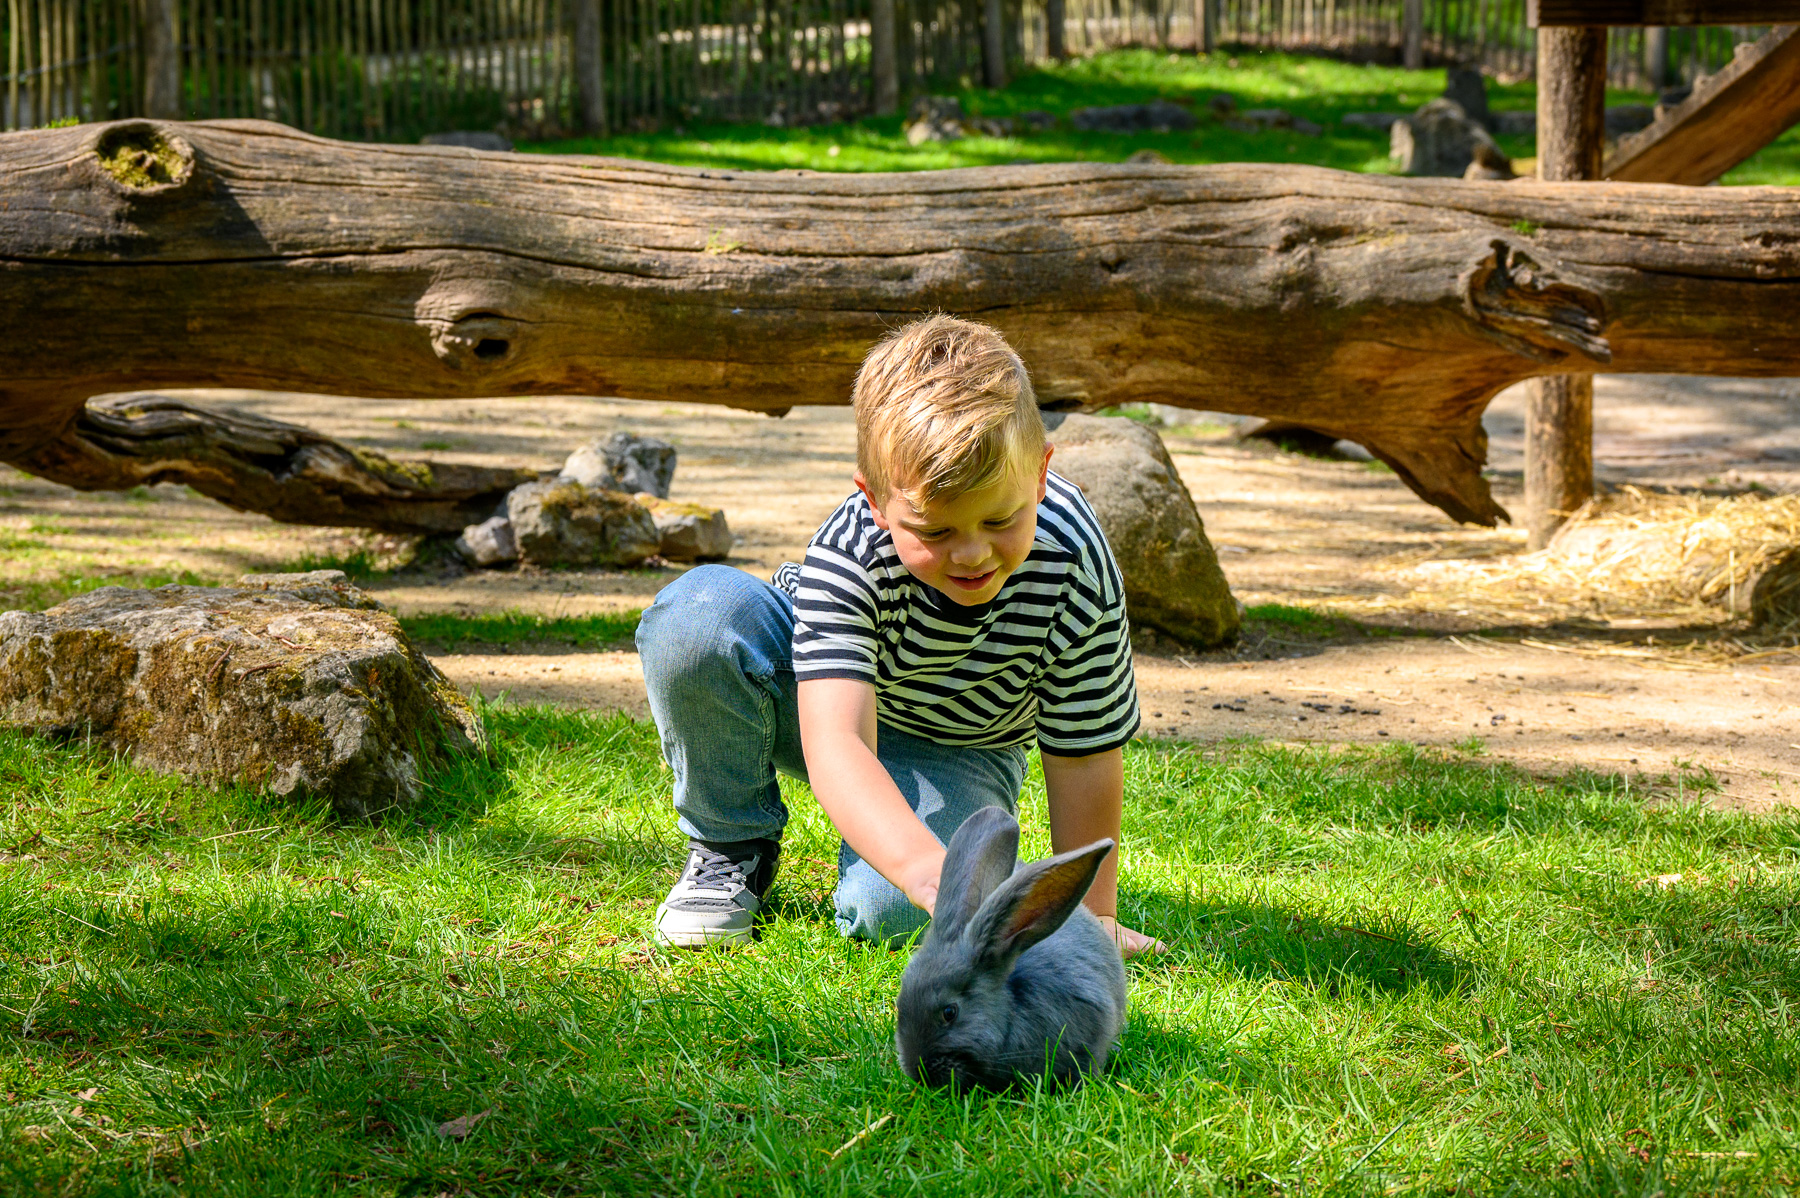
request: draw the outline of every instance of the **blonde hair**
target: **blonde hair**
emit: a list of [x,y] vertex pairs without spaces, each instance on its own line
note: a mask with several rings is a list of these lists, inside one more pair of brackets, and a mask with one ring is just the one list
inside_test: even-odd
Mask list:
[[1022,361],[995,329],[983,324],[938,314],[913,322],[889,334],[870,351],[857,374],[852,396],[858,436],[857,465],[878,505],[898,491],[917,511],[937,497],[955,497],[996,483],[1020,462],[1035,467],[1044,450],[1045,432],[1030,379]]

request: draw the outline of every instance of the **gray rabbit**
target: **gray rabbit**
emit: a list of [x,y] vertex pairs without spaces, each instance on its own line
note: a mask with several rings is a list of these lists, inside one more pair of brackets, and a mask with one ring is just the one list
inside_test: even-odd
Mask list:
[[896,1046],[906,1075],[929,1085],[1002,1089],[1035,1075],[1047,1075],[1055,1083],[1079,1083],[1088,1073],[1101,1071],[1125,1021],[1126,979],[1120,951],[1097,918],[1080,903],[1114,842],[1108,838],[1076,850],[1016,868],[1019,825],[1003,808],[987,806],[967,819],[951,840],[942,872],[934,919],[904,972],[897,1007]]

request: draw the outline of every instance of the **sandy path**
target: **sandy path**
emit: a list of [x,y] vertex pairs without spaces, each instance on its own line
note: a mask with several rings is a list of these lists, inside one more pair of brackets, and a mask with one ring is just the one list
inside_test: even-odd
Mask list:
[[[1421,608],[1406,568],[1422,561],[1517,553],[1521,532],[1459,527],[1414,498],[1391,474],[1354,463],[1297,458],[1204,426],[1165,434],[1180,471],[1199,504],[1235,592],[1246,601],[1342,611],[1416,635],[1260,646],[1257,654],[1178,657],[1145,645],[1137,660],[1148,734],[1207,742],[1243,737],[1298,741],[1456,745],[1478,735],[1493,758],[1550,774],[1578,767],[1647,780],[1677,766],[1710,769],[1720,780],[1725,803],[1755,808],[1800,799],[1800,659],[1682,671],[1666,662],[1587,653],[1593,644],[1552,625],[1536,634],[1551,650],[1469,636],[1487,622],[1449,599]],[[713,408],[585,399],[399,402],[214,392],[204,398],[299,422],[383,452],[549,468],[579,444],[622,427],[668,438],[682,451],[673,496],[723,506],[740,538],[731,563],[761,575],[799,554],[815,526],[848,491],[855,437],[844,409],[799,409],[783,420]],[[281,527],[163,486],[137,496],[81,495],[0,468],[0,583],[16,589],[34,577],[189,570],[218,580],[369,542],[361,533]],[[1604,480],[1800,490],[1800,384],[1790,381],[1611,378],[1598,380],[1596,451]],[[669,571],[504,571],[396,577],[373,591],[401,612],[527,610],[556,616],[641,607],[676,574]],[[533,650],[438,656],[458,685],[522,701],[644,712],[643,686],[634,655]],[[1503,503],[1517,503],[1522,402],[1515,390],[1489,408],[1495,490]],[[1613,626],[1654,631],[1656,623],[1626,616]]]

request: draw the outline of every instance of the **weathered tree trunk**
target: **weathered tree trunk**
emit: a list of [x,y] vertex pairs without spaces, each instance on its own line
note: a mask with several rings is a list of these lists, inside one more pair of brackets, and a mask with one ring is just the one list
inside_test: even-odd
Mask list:
[[490,517],[512,487],[538,478],[534,471],[400,460],[353,448],[305,428],[260,417],[208,409],[167,396],[145,393],[111,396],[87,404],[65,435],[14,461],[29,472],[85,490],[116,490],[168,482],[183,484],[239,510],[257,511],[287,523],[363,527],[402,533],[454,532]]
[[164,125],[138,121],[0,136],[0,308],[10,316],[0,392],[0,460],[20,462],[63,434],[91,395],[150,387],[233,386],[383,397],[585,394],[718,403],[761,410],[846,402],[855,367],[874,339],[911,314],[940,309],[989,320],[1020,349],[1046,404],[1095,407],[1145,401],[1279,417],[1368,445],[1423,497],[1463,521],[1503,517],[1483,479],[1482,408],[1500,388],[1537,374],[1593,371],[1800,375],[1800,195],[1787,188],[1693,189],[1650,185],[1489,183],[1358,175],[1307,167],[1066,164],[882,175],[704,170],[598,159],[485,154],[455,148],[338,144],[258,121]]
[[[1607,30],[1603,27],[1547,27],[1537,30],[1538,112],[1538,177],[1547,181],[1587,181],[1597,179],[1604,146],[1604,98],[1607,68]],[[1531,549],[1543,549],[1560,526],[1593,495],[1592,415],[1593,377],[1589,373],[1549,375],[1534,380],[1526,414],[1524,489],[1525,520]]]

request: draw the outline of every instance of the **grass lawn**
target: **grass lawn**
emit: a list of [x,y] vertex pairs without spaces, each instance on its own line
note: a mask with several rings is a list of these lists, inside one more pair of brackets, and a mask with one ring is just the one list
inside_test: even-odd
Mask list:
[[[1339,118],[1351,111],[1409,111],[1443,92],[1443,69],[1418,71],[1278,53],[1163,54],[1142,49],[1113,51],[1026,73],[999,93],[970,87],[955,92],[974,115],[1003,116],[1039,108],[1063,117],[1074,108],[1163,99],[1194,102],[1200,125],[1194,132],[1124,136],[1076,132],[1063,122],[1052,132],[1017,138],[974,137],[913,147],[904,140],[899,116],[785,130],[753,124],[698,125],[656,133],[532,143],[519,148],[548,153],[591,153],[696,166],[854,171],[896,171],[1048,161],[1121,161],[1140,149],[1154,149],[1179,163],[1296,162],[1364,172],[1390,172],[1388,132],[1342,125]],[[1207,114],[1205,102],[1218,93],[1233,95],[1239,108],[1280,107],[1325,127],[1316,138],[1281,130],[1237,132]],[[1795,130],[1727,176],[1728,183],[1800,183],[1800,130]],[[1533,82],[1503,85],[1490,81],[1490,105],[1496,110],[1530,110],[1536,105]],[[1502,148],[1518,158],[1535,155],[1534,138],[1502,137]],[[1608,103],[1646,103],[1647,93],[1609,91]]]
[[[773,919],[758,947],[730,954],[653,952],[645,929],[681,857],[653,731],[647,724],[543,709],[491,707],[492,754],[437,775],[430,806],[377,827],[353,826],[246,791],[216,793],[141,774],[83,746],[0,736],[0,1134],[0,1194],[823,1194],[1754,1193],[1795,1185],[1800,1052],[1794,1033],[1800,817],[1719,815],[1696,803],[1693,780],[1671,779],[1652,796],[1589,778],[1536,782],[1484,761],[1475,742],[1456,754],[1131,745],[1122,894],[1126,918],[1169,939],[1171,954],[1131,968],[1131,1025],[1109,1074],[1080,1091],[955,1099],[907,1083],[893,1064],[891,1004],[906,955],[841,942],[829,922],[835,840],[804,786],[786,786],[793,813]],[[1028,853],[1046,848],[1040,778],[1025,796]]]

